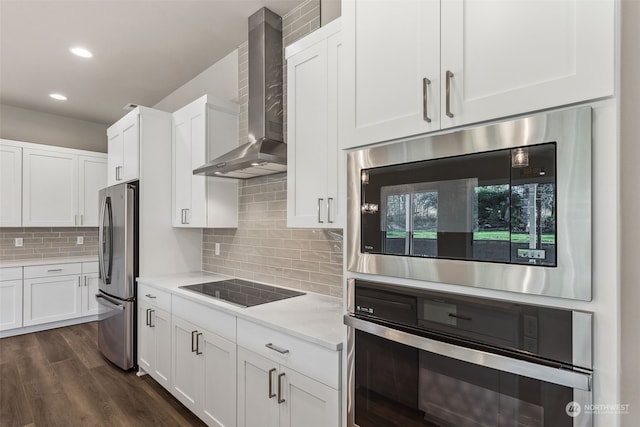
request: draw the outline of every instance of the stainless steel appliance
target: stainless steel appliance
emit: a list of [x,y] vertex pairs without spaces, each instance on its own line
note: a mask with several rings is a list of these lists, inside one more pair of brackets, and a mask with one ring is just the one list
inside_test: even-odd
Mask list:
[[352,272],[381,275],[480,287],[582,300],[591,300],[591,107],[585,107],[528,117],[436,136],[414,138],[350,152],[348,156],[348,209],[347,268]]
[[203,295],[221,300],[242,307],[248,307],[304,295],[305,293],[279,287],[257,283],[240,279],[231,279],[219,281],[180,286],[180,288]]
[[402,287],[358,280],[348,280],[348,314],[344,316],[348,329],[348,423],[349,427],[426,426],[458,427],[501,426],[555,427],[592,426],[592,414],[587,410],[592,403],[592,317],[590,313],[520,304]]
[[138,211],[137,181],[108,187],[99,192],[100,210],[99,239],[99,291],[95,296],[100,306],[98,326],[98,346],[103,355],[114,364],[123,369],[132,369],[136,364],[135,346],[136,332],[135,324],[136,302],[136,289],[135,282],[138,266]]

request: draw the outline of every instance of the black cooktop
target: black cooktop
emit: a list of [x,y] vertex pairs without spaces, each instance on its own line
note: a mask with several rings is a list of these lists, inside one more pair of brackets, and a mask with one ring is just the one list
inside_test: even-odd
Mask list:
[[179,286],[180,288],[184,289],[228,302],[244,307],[249,307],[302,295],[306,294],[305,293],[273,286],[256,283],[240,279],[232,279],[220,281],[189,285]]

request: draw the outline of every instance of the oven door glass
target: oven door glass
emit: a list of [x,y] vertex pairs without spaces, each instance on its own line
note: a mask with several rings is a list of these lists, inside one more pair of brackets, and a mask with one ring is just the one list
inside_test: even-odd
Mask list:
[[504,426],[553,427],[574,426],[574,417],[569,409],[574,399],[574,389],[485,367],[428,352],[361,331],[355,330],[355,373],[352,403],[355,415],[355,425],[362,427],[410,427],[414,426],[469,427],[500,427]]
[[556,143],[506,149],[361,170],[361,228],[361,252],[365,253],[470,260],[517,264],[556,266]]

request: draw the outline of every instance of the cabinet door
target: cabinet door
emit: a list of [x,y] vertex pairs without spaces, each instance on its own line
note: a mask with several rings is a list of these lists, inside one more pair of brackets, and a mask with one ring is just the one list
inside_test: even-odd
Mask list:
[[155,331],[150,326],[150,311],[152,310],[152,306],[140,300],[138,302],[138,346],[137,350],[139,367],[150,375],[155,365]]
[[237,347],[238,357],[237,384],[238,400],[237,404],[238,414],[238,427],[279,427],[279,410],[277,402],[277,372],[278,364],[246,349]]
[[336,426],[340,425],[340,397],[338,391],[308,377],[285,367],[281,367],[278,387],[282,389],[282,397],[284,401],[280,406],[280,427],[294,427],[298,426],[315,427]]
[[99,286],[99,277],[98,273],[83,274],[82,283],[82,315],[91,315],[98,314],[100,305],[99,305],[95,296],[98,292]]
[[327,209],[328,213],[327,226],[331,228],[344,228],[346,224],[346,153],[339,148],[341,111],[341,100],[344,95],[344,85],[340,75],[344,51],[341,32],[330,36],[327,40],[328,97],[327,137]]
[[22,280],[11,280],[0,282],[0,331],[5,330],[22,327],[23,326],[22,317],[23,299]]
[[340,143],[342,148],[350,148],[439,129],[440,67],[440,0],[404,0],[384,1],[344,0],[342,4],[342,20],[345,45],[344,67],[345,89],[343,105],[345,121]]
[[[614,0],[595,1],[572,0],[548,1],[523,0],[515,2],[463,0],[451,0],[442,3],[442,109],[443,128],[588,100],[613,94],[614,50]],[[447,70],[453,73],[450,84],[452,118],[446,116],[445,75]]]
[[107,133],[108,141],[108,156],[107,167],[108,171],[107,176],[107,180],[108,186],[116,185],[120,180],[120,174],[122,173],[123,163],[123,143],[121,130],[119,124],[117,123],[108,129]]
[[201,416],[209,426],[226,427],[236,426],[236,344],[210,332],[204,331],[198,343],[203,354],[204,385]]
[[98,194],[99,190],[107,186],[107,162],[105,158],[99,157],[79,156],[79,225],[97,227],[99,221]]
[[139,179],[140,147],[139,114],[126,115],[121,121],[123,154],[123,170],[120,176],[120,181],[129,181]]
[[287,59],[288,75],[287,111],[288,117],[287,146],[289,163],[287,174],[288,205],[287,226],[292,227],[324,227],[327,222],[327,142],[328,93],[327,78],[327,45],[325,39]]
[[153,331],[154,335],[154,344],[153,351],[155,355],[154,364],[149,372],[156,381],[168,390],[171,390],[171,354],[172,350],[171,343],[171,314],[163,310],[153,307],[153,311],[150,315],[150,327]]
[[22,224],[22,148],[13,146],[0,144],[0,227],[20,227]]
[[24,279],[24,326],[28,326],[57,321],[78,317],[81,315],[81,283],[80,276],[60,276],[53,277],[30,279]]
[[199,413],[199,409],[201,405],[202,374],[201,361],[202,360],[196,352],[196,341],[198,338],[197,334],[202,332],[197,326],[178,317],[172,315],[172,346],[171,393],[181,402],[194,413]]
[[78,224],[78,164],[76,155],[52,151],[47,151],[24,148],[23,153],[23,184],[23,226],[74,226]]
[[206,210],[205,202],[206,194],[206,176],[193,176],[193,169],[205,163],[206,119],[206,98],[202,98],[176,111],[173,115],[173,204],[174,207],[173,225],[177,227],[201,227],[206,226]]

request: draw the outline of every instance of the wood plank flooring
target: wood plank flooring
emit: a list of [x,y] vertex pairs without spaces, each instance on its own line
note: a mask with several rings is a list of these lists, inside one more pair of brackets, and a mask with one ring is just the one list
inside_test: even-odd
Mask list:
[[199,419],[183,406],[149,376],[137,377],[133,371],[123,372],[103,358],[97,348],[97,323],[89,323],[7,338],[0,339],[0,427],[19,426],[39,427],[62,426],[206,426]]

